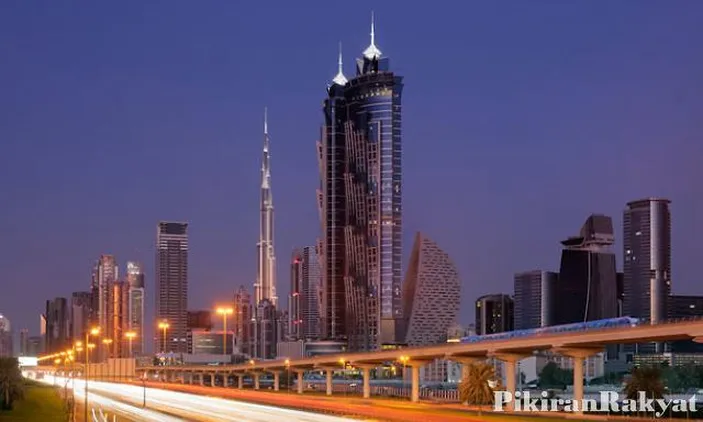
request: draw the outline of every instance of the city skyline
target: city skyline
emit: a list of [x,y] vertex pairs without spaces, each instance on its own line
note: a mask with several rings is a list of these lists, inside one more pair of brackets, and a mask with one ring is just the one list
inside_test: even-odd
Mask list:
[[[567,40],[607,50],[607,56],[630,52],[633,48],[668,55],[677,70],[655,66],[657,61],[630,54],[642,68],[625,78],[625,70],[637,67],[622,60],[615,79],[604,79],[603,70],[583,52],[565,56],[571,60],[587,60],[590,72],[586,75],[568,66],[561,66],[564,79],[541,79],[534,74],[549,69],[529,61],[516,50],[501,51],[503,63],[524,64],[519,83],[536,82],[544,91],[510,97],[506,88],[514,89],[517,72],[469,84],[476,93],[475,104],[444,103],[440,96],[453,90],[428,85],[422,78],[464,80],[458,76],[467,70],[487,77],[492,66],[465,61],[457,74],[441,68],[434,75],[413,57],[421,50],[446,42],[443,53],[459,46],[444,35],[411,36],[411,24],[395,20],[390,10],[376,9],[377,29],[396,69],[408,79],[404,132],[404,270],[413,233],[419,229],[438,241],[456,261],[462,281],[462,308],[484,293],[512,292],[513,273],[533,268],[558,271],[559,240],[592,211],[614,217],[617,268],[622,270],[622,213],[626,202],[649,196],[663,196],[672,200],[672,276],[674,294],[701,293],[695,287],[696,228],[702,227],[700,215],[693,214],[702,205],[692,186],[698,172],[692,157],[699,157],[700,146],[691,143],[699,126],[687,113],[698,108],[678,77],[653,88],[648,78],[701,68],[700,57],[666,50],[670,41],[646,47],[621,34],[616,43],[588,41],[548,20],[548,28],[565,30]],[[99,183],[121,180],[122,184],[113,185],[122,201],[100,202],[100,207],[81,207],[72,201],[78,193],[92,190],[95,182],[83,181],[84,172],[57,174],[50,184],[42,172],[12,185],[10,199],[17,206],[1,211],[0,220],[12,248],[1,248],[0,261],[14,284],[0,302],[0,311],[13,321],[15,329],[26,328],[36,335],[36,318],[45,299],[88,289],[90,261],[103,252],[146,263],[148,313],[153,316],[153,224],[172,217],[192,223],[191,279],[200,289],[191,292],[192,309],[209,308],[229,297],[241,283],[249,287],[254,276],[252,242],[256,235],[255,191],[257,172],[258,135],[260,108],[249,112],[218,97],[207,97],[216,128],[205,127],[204,115],[193,114],[202,127],[190,127],[174,146],[173,160],[183,163],[192,153],[193,169],[174,177],[185,189],[154,189],[164,181],[155,165],[153,172],[138,168],[130,177],[89,173]],[[317,176],[314,145],[319,117],[319,90],[336,69],[337,41],[323,41],[312,47],[316,56],[306,70],[314,75],[290,92],[285,87],[247,97],[242,103],[269,104],[277,116],[276,172],[277,176],[278,253],[287,257],[295,245],[313,243],[319,231],[313,194]],[[29,154],[34,146],[54,139],[29,131],[19,120],[2,128],[12,143],[28,136],[34,142],[6,151],[9,165],[0,171],[4,180],[16,180],[26,173],[17,165],[45,159]],[[341,38],[349,57],[367,45],[368,7],[339,28],[321,28]],[[119,129],[120,138],[102,137],[111,159],[128,164],[135,141]],[[603,175],[579,177],[580,158],[600,149],[606,150]],[[161,112],[156,112],[156,126],[142,128],[137,139],[158,138],[154,145],[173,137]],[[559,95],[569,78],[592,83],[600,94]],[[683,33],[698,31],[684,25],[689,18],[668,12],[654,29],[677,25]],[[58,195],[54,209],[34,202],[33,186],[55,186],[38,195]],[[62,227],[28,226],[24,214],[52,222],[52,215],[63,217]],[[34,243],[55,244],[72,238],[71,233],[81,234],[66,250],[46,252]],[[18,71],[27,65],[10,59],[9,76],[22,87],[25,82]],[[33,282],[47,291],[46,297],[32,298],[32,306],[16,306],[35,289]],[[534,112],[509,104],[513,98],[553,116],[542,121]],[[458,152],[452,156],[426,147],[442,139]],[[598,113],[588,103],[620,105],[620,112]],[[185,86],[180,103],[204,100]],[[551,161],[545,174],[521,161]],[[639,22],[651,19],[652,8],[627,15]],[[41,111],[21,102],[15,107],[40,119]],[[80,140],[63,146],[68,153],[82,153]],[[38,247],[47,267],[36,266],[32,247]],[[591,113],[582,127],[575,118],[583,108]],[[649,103],[646,97],[632,97],[638,89],[660,100]],[[562,43],[538,37],[549,51]],[[553,173],[573,168],[577,169],[556,182]],[[311,105],[303,111],[289,110],[298,100]],[[587,192],[569,193],[571,184],[583,184]],[[524,128],[512,134],[501,128],[504,123]],[[472,320],[471,310],[462,309],[461,322]],[[113,108],[115,99],[106,95],[100,103]],[[277,273],[286,275],[288,262],[281,260]],[[0,31],[1,38],[18,27],[10,24]],[[554,15],[581,9],[560,6]],[[476,34],[491,33],[484,25],[476,25]],[[86,110],[74,105],[72,120]],[[146,157],[154,157],[152,147],[141,147]],[[535,25],[536,16],[529,14],[524,25]],[[79,161],[78,165],[86,174],[92,167]],[[595,139],[590,145],[578,145],[578,140]],[[559,114],[554,107],[567,108],[569,114]],[[198,54],[187,46],[173,49]],[[481,91],[485,83],[499,91]],[[136,194],[139,206],[134,209],[131,194]],[[600,192],[604,180],[610,181],[606,192]],[[622,94],[631,100],[623,110]],[[488,145],[500,138],[502,148]],[[472,129],[465,133],[466,114]],[[82,201],[103,200],[87,195]],[[417,123],[424,119],[441,123],[431,124]],[[278,69],[282,58],[273,53]],[[288,280],[280,279],[279,288],[287,286]],[[503,174],[504,168],[513,166],[515,171]],[[622,117],[615,125],[610,114]],[[480,50],[481,55],[491,57],[491,51]],[[96,57],[95,67],[107,58]],[[638,37],[656,37],[639,31]],[[262,80],[274,75],[263,71]],[[11,57],[23,57],[17,52],[10,51]],[[530,101],[544,101],[536,108]],[[594,18],[587,14],[580,23]],[[76,186],[76,193],[63,190]],[[660,171],[650,171],[653,162]],[[506,266],[504,256],[512,257]]]

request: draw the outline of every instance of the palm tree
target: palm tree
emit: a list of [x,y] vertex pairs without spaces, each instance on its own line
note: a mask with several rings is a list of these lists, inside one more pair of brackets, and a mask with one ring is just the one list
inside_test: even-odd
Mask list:
[[495,372],[493,366],[485,363],[474,363],[472,364],[467,364],[464,372],[465,376],[460,384],[459,389],[460,400],[466,404],[475,405],[481,405],[492,404],[494,400],[493,390],[500,387],[496,384],[493,388],[491,385],[495,380]]
[[14,401],[23,397],[23,380],[17,359],[15,358],[0,358],[0,409],[5,410],[12,410]]
[[639,391],[645,392],[647,398],[655,399],[659,399],[663,398],[665,391],[665,387],[662,378],[662,372],[659,367],[651,366],[644,367],[635,367],[629,379],[626,384],[624,391],[628,399],[637,399],[638,393]]

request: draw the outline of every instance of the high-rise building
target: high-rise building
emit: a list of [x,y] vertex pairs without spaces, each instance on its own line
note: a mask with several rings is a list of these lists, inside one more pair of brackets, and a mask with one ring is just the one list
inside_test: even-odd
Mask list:
[[260,200],[260,233],[257,245],[257,278],[255,284],[255,296],[256,304],[267,298],[275,307],[277,305],[276,286],[276,268],[274,246],[274,210],[271,186],[270,151],[270,141],[268,132],[267,117],[265,111],[264,120],[263,152],[261,173]]
[[126,281],[128,285],[128,330],[134,333],[136,338],[132,340],[132,349],[129,356],[143,355],[145,352],[144,326],[145,328],[145,277],[140,263],[134,262],[127,262]]
[[71,298],[70,310],[71,326],[70,325],[71,338],[74,343],[82,340],[89,326],[91,317],[91,308],[93,296],[91,292],[73,292]]
[[19,356],[30,356],[28,355],[29,343],[29,330],[25,328],[24,328],[20,330],[19,337]]
[[615,255],[611,248],[614,242],[612,219],[607,216],[594,214],[588,217],[581,229],[579,236],[571,237],[561,243],[565,247],[562,251],[560,271],[558,281],[555,285],[554,296],[559,299],[554,304],[553,324],[558,325],[613,318],[618,316],[617,277]]
[[[656,325],[667,318],[667,300],[671,293],[671,228],[670,201],[666,199],[648,198],[628,203],[623,216],[623,246],[624,250],[623,279],[624,296],[623,311],[626,316],[645,319]],[[664,352],[662,345],[649,343],[637,346],[637,353]]]
[[253,313],[251,301],[251,296],[244,286],[240,286],[238,290],[235,292],[234,299],[233,329],[235,338],[235,345],[242,354],[251,354],[251,321],[253,317]]
[[108,325],[108,311],[110,304],[111,285],[118,280],[119,275],[118,266],[115,257],[112,255],[102,254],[96,263],[93,270],[91,286],[91,292],[93,296],[92,302],[93,320],[93,324],[105,329]]
[[[681,295],[673,295],[669,297],[669,318],[674,320],[683,319],[690,319],[703,318],[703,296]],[[690,340],[676,341],[671,343],[671,351],[674,353],[703,353],[703,344],[697,343]]]
[[273,359],[276,357],[277,347],[278,329],[277,313],[274,305],[268,299],[264,299],[258,305],[256,309],[256,317],[251,320],[252,346],[250,356],[256,359]]
[[13,345],[13,335],[11,325],[9,320],[0,313],[0,357],[10,357],[14,356]]
[[128,340],[125,334],[129,328],[129,285],[125,282],[114,282],[112,286],[109,298],[110,302],[108,310],[108,327],[106,331],[111,336],[112,342],[110,345],[110,353],[107,357],[120,358],[129,356],[128,345]]
[[28,338],[27,352],[25,356],[37,357],[43,354],[43,350],[44,338],[43,336],[33,336]]
[[70,327],[71,323],[68,302],[66,298],[59,297],[52,300],[46,300],[46,329],[45,348],[44,352],[49,353],[54,353],[66,350],[71,343],[72,345]]
[[483,335],[511,331],[513,330],[514,312],[514,304],[513,300],[509,295],[501,294],[484,295],[476,300],[476,305],[475,322],[477,335]]
[[534,270],[514,274],[514,329],[518,330],[545,327],[553,324],[552,319],[555,304],[554,289],[558,279],[558,274],[553,272],[538,270]]
[[448,330],[456,321],[460,306],[460,281],[458,273],[454,264],[448,255],[434,242],[421,233],[417,233],[411,255],[409,265],[403,287],[403,297],[404,301],[403,314],[405,321],[403,325],[403,343],[413,346],[436,344],[446,342]]
[[324,105],[325,120],[318,149],[322,180],[318,196],[322,220],[323,293],[323,331],[327,339],[347,339],[350,350],[372,350],[397,341],[397,323],[401,317],[402,194],[401,173],[401,110],[402,78],[390,71],[388,58],[384,58],[375,43],[375,29],[372,18],[371,43],[357,62],[356,76],[348,81],[340,69],[330,86]]
[[309,246],[297,249],[293,253],[291,268],[291,283],[289,300],[288,331],[288,340],[320,340],[320,305],[319,301],[320,295],[319,288],[320,276],[319,265],[315,246]]
[[39,315],[40,319],[40,333],[41,341],[40,350],[42,354],[46,349],[47,329],[47,318],[45,314],[41,314]]
[[187,353],[188,270],[188,244],[187,223],[161,221],[157,227],[157,241],[155,286],[156,318],[158,322],[164,322],[168,323],[165,346],[161,335],[155,336],[155,350],[164,350],[168,352]]

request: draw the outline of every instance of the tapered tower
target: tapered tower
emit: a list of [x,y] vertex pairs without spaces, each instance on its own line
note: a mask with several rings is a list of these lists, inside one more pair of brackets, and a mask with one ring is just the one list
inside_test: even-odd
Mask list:
[[275,271],[275,258],[273,237],[274,235],[274,211],[271,187],[270,156],[270,144],[267,121],[267,113],[265,108],[264,115],[264,136],[261,175],[260,220],[260,234],[259,241],[257,245],[257,256],[258,260],[257,277],[255,284],[255,299],[257,304],[265,299],[269,300],[275,307],[277,303]]

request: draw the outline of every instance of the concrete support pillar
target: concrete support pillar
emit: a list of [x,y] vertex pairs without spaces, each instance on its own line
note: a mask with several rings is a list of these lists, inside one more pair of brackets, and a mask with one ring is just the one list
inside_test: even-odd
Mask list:
[[228,373],[224,373],[223,376],[223,387],[227,388],[228,387],[229,379],[230,374]]
[[303,394],[304,388],[304,371],[297,371],[297,393],[299,394]]
[[[530,356],[525,354],[505,353],[499,353],[492,356],[500,360],[504,363],[504,370],[506,382],[506,391],[510,393],[514,398],[516,389],[516,375],[517,363],[524,358]],[[515,401],[512,401],[511,408],[510,410],[514,410]]]
[[200,386],[204,386],[204,373],[200,373],[198,374],[199,378],[199,384]]
[[363,388],[363,398],[368,399],[370,398],[370,374],[371,368],[366,366],[364,366],[363,368],[362,366]]
[[190,385],[193,385],[194,383],[194,374],[192,371],[188,373],[188,380]]
[[213,373],[215,372],[211,373],[210,374],[210,381],[211,387],[215,387],[216,385],[216,381],[217,373]]
[[259,390],[260,388],[260,377],[259,373],[253,373],[252,376],[254,380],[254,390]]
[[273,373],[274,377],[274,391],[279,391],[280,389],[280,372],[277,371]]
[[419,391],[420,383],[419,378],[421,365],[413,364],[411,367],[411,394],[410,398],[411,402],[419,402]]
[[[579,405],[583,402],[584,388],[583,382],[584,376],[583,370],[584,360],[585,360],[583,356],[574,356],[573,359],[573,396],[574,402],[579,403]],[[579,408],[577,413],[582,413],[583,409]]]
[[333,370],[331,369],[326,369],[326,395],[331,396],[333,392]]
[[237,375],[238,381],[238,389],[240,389],[240,390],[244,388],[244,375]]

